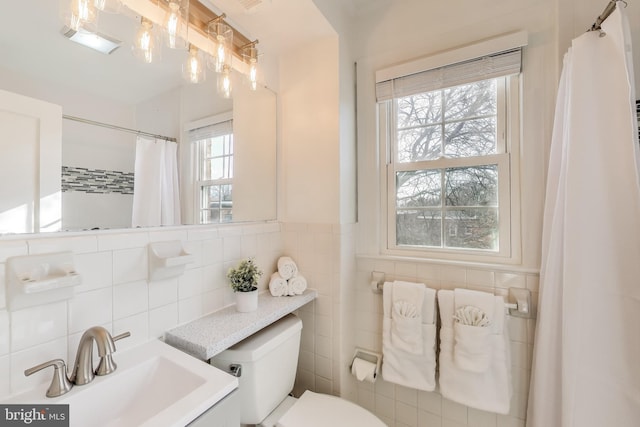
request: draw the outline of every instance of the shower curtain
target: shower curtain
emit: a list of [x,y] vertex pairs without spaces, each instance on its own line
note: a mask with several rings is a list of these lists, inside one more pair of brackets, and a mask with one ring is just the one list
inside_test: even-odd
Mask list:
[[176,225],[181,224],[180,215],[180,204],[177,162],[177,143],[160,139],[150,139],[138,135],[137,139],[134,178],[134,189],[132,223],[132,227],[147,226]]
[[543,233],[539,305],[526,427],[637,427],[640,422],[640,191],[637,123],[635,117],[631,43],[626,16],[623,9],[617,8],[602,25],[605,36],[594,30],[575,38],[565,58],[558,96],[549,165]]

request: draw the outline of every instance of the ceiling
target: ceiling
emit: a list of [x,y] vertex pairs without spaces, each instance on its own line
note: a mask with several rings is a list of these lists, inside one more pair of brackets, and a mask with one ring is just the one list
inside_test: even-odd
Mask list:
[[[62,21],[59,17],[58,0],[21,0],[8,2],[0,16],[0,67],[18,75],[61,85],[71,91],[79,91],[130,104],[135,104],[183,84],[181,77],[181,64],[187,52],[163,48],[161,61],[148,64],[141,63],[130,52],[130,41],[135,33],[139,17],[126,8],[121,14],[101,13],[97,31],[124,41],[123,45],[110,55],[104,55],[70,41],[61,34]],[[238,0],[200,0],[217,14],[226,13],[228,22],[250,39],[259,39],[260,62],[267,65],[277,63],[278,55],[291,49],[295,49],[314,39],[328,35],[333,31],[311,0],[263,0],[263,4],[248,13]],[[208,81],[202,84],[214,85],[211,72]]]

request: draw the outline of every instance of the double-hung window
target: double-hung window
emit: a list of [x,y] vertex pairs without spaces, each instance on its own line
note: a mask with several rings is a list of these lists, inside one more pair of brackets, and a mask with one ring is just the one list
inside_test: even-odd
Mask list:
[[386,244],[385,251],[393,253],[434,254],[469,254],[473,255],[511,257],[515,207],[514,187],[517,183],[517,162],[518,119],[518,75],[520,71],[520,48],[485,57],[380,82],[376,86],[383,165],[384,209]]
[[189,140],[194,146],[192,151],[195,155],[194,163],[196,179],[194,188],[195,194],[194,201],[198,218],[197,222],[202,224],[231,222],[233,217],[233,183],[234,159],[233,122],[229,114],[229,117],[223,116],[213,123],[206,126],[200,127],[189,131]]

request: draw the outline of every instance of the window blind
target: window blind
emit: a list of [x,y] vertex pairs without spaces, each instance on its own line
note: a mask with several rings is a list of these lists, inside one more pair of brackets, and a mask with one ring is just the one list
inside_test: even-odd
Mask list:
[[517,48],[506,51],[489,55],[474,59],[429,70],[376,83],[376,97],[378,103],[392,99],[459,85],[476,81],[494,78],[519,73],[521,69],[521,48]]
[[233,120],[227,120],[225,121],[193,129],[188,132],[190,142],[193,142],[205,139],[212,138],[233,133]]

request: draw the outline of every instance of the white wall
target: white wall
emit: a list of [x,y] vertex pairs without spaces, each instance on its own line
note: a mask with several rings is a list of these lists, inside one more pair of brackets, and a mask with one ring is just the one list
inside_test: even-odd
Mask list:
[[[360,19],[356,51],[360,54],[358,62],[359,217],[358,252],[372,254],[379,252],[379,213],[381,209],[378,175],[379,171],[374,84],[374,74],[376,70],[415,58],[426,56],[517,30],[527,30],[529,34],[529,46],[525,49],[522,84],[522,146],[521,150],[522,222],[527,225],[522,229],[523,266],[537,267],[539,259],[545,164],[545,142],[549,139],[553,114],[557,62],[555,46],[555,18],[553,1],[519,1],[466,2],[462,1],[439,3],[414,1],[392,2],[386,7]],[[428,25],[420,24],[424,17],[429,17]]]
[[339,182],[340,178],[340,158],[338,42],[335,36],[311,43],[304,48],[285,54],[280,62],[280,102],[278,114],[282,127],[281,132],[282,154],[282,181],[283,204],[280,219],[285,222],[330,224],[339,222],[340,216]]

